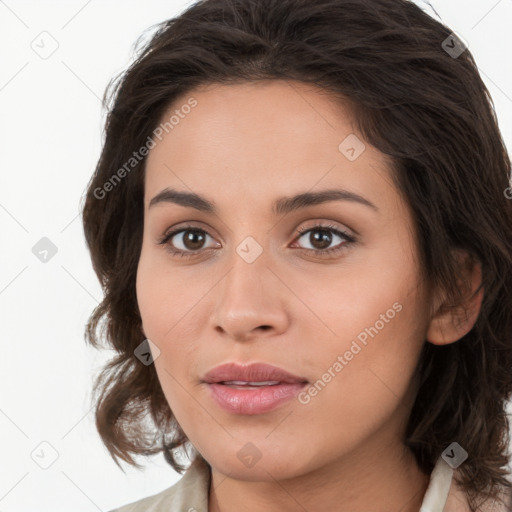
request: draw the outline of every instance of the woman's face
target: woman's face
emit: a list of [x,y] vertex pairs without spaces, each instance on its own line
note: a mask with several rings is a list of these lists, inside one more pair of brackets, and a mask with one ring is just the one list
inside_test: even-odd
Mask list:
[[[380,457],[398,448],[414,396],[413,377],[428,326],[428,307],[421,281],[411,213],[392,182],[388,160],[357,133],[346,110],[312,87],[298,82],[271,81],[254,84],[200,87],[174,104],[162,121],[174,119],[159,135],[147,158],[143,242],[137,277],[137,294],[145,335],[157,348],[154,365],[169,406],[188,438],[215,470],[234,478],[266,480],[293,477],[335,463]],[[301,385],[277,384],[275,393],[270,384],[257,388],[205,383],[205,374],[223,363],[249,364],[253,362],[274,365],[309,382]],[[201,197],[178,201],[171,193],[150,202],[166,189]],[[228,397],[225,405],[214,399],[213,389]],[[272,396],[281,393],[289,398],[281,402],[271,402]],[[316,196],[326,189],[339,192],[328,197]],[[179,231],[162,245],[160,241],[172,231]]]

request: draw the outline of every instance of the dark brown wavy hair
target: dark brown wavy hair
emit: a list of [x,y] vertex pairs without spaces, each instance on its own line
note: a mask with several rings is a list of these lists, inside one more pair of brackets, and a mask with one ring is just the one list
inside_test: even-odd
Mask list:
[[97,429],[112,457],[140,467],[133,456],[162,453],[177,472],[185,471],[175,455],[190,443],[176,421],[162,391],[154,366],[142,364],[134,355],[135,348],[145,339],[135,291],[136,272],[142,243],[145,158],[133,154],[145,145],[169,107],[181,96],[206,83],[228,84],[269,79],[293,80],[317,85],[346,105],[349,101],[361,134],[394,163],[393,180],[412,208],[417,233],[423,276],[430,289],[444,289],[452,307],[462,303],[461,273],[451,249],[466,250],[482,267],[484,298],[478,318],[470,332],[455,343],[439,346],[426,342],[418,366],[420,387],[410,415],[404,443],[413,452],[420,468],[429,474],[440,454],[455,440],[470,454],[459,468],[461,481],[474,508],[477,495],[497,497],[499,487],[512,488],[507,476],[510,443],[506,404],[512,393],[512,201],[507,199],[511,167],[510,159],[500,133],[492,100],[468,48],[456,57],[447,50],[455,45],[451,29],[408,0],[207,0],[194,3],[176,17],[159,24],[130,67],[110,82],[104,97],[107,114],[102,152],[83,201],[83,225],[92,263],[104,291],[104,299],[93,312],[86,327],[86,340],[96,347],[114,348],[115,355],[99,374],[94,384]]

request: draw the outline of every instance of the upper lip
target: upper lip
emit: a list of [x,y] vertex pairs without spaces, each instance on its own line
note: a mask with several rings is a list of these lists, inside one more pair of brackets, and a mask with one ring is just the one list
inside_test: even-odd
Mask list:
[[302,383],[307,382],[307,379],[292,374],[278,367],[263,363],[242,364],[233,362],[220,365],[214,368],[204,375],[203,381],[207,383],[216,383],[228,381],[260,382],[271,381],[276,381],[286,383]]

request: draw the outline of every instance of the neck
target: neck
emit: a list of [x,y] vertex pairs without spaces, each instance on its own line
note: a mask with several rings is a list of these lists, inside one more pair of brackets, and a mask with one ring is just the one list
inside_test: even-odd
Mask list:
[[326,510],[360,512],[419,512],[429,481],[429,476],[420,471],[412,454],[403,447],[397,446],[392,450],[372,451],[373,447],[360,450],[355,454],[338,459],[305,474],[295,474],[289,478],[278,480],[271,477],[272,469],[268,467],[269,478],[264,481],[238,480],[220,473],[213,468],[209,496],[209,512],[258,512],[262,510],[269,512],[294,512],[301,510],[312,512],[322,512]]

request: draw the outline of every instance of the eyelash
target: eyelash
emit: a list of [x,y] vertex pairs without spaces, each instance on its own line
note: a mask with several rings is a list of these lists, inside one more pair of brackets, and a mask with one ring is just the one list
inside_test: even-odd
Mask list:
[[[310,249],[298,248],[305,251],[314,253],[318,256],[330,256],[340,251],[345,250],[347,245],[353,244],[356,240],[353,236],[333,225],[317,224],[306,228],[301,228],[297,229],[297,234],[296,239],[300,239],[304,234],[313,231],[329,231],[340,237],[346,240],[335,247],[328,249]],[[193,231],[205,234],[212,237],[206,230],[191,225],[187,225],[166,234],[157,241],[158,245],[164,245],[167,252],[174,256],[186,257],[192,257],[197,255],[203,251],[214,250],[213,248],[203,249],[196,251],[185,251],[178,249],[174,249],[168,242],[177,234],[188,231]]]

